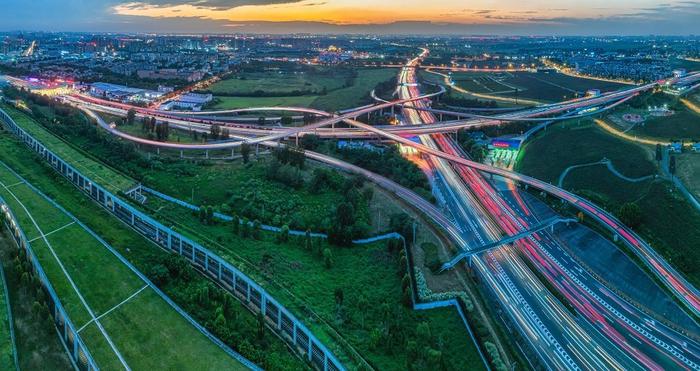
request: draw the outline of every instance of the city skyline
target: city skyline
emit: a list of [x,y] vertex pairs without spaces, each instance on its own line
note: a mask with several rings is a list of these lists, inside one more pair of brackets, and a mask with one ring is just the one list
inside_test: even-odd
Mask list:
[[658,1],[622,1],[606,2],[598,0],[587,3],[544,1],[533,4],[522,4],[509,0],[496,3],[480,0],[466,4],[452,0],[436,0],[427,9],[417,0],[383,2],[378,4],[365,0],[358,1],[336,0],[304,0],[300,1],[266,0],[217,1],[213,0],[150,0],[134,2],[111,0],[88,2],[77,0],[61,2],[42,0],[27,4],[18,0],[9,0],[1,17],[1,31],[81,31],[104,32],[205,33],[339,33],[410,34],[476,34],[521,35],[688,35],[700,33],[700,27],[694,20],[700,17],[700,2],[687,0],[668,2]]

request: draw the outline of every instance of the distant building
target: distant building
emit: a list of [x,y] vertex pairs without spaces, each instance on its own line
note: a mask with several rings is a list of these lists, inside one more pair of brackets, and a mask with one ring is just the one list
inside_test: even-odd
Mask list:
[[93,96],[126,102],[148,102],[160,97],[164,94],[159,92],[137,88],[133,88],[126,86],[102,82],[90,83],[89,92]]
[[213,95],[209,94],[187,93],[174,100],[164,103],[166,104],[161,105],[161,109],[167,110],[178,109],[183,109],[196,111],[200,111],[205,104],[213,100]]
[[495,148],[501,149],[505,149],[518,150],[522,143],[522,139],[515,137],[498,137],[500,138],[495,138],[491,140],[490,147]]
[[598,89],[590,89],[586,91],[586,96],[591,97],[597,97],[601,95],[601,91]]
[[691,150],[694,152],[699,153],[700,151],[700,142],[698,142],[693,144],[692,143]]
[[672,71],[674,77],[677,78],[681,78],[685,76],[686,76],[687,72],[686,69],[680,68]]
[[159,85],[158,88],[158,92],[164,93],[165,94],[170,93],[174,91],[174,87],[169,86]]
[[171,80],[176,79],[185,80],[189,82],[199,81],[204,77],[205,73],[201,71],[179,71],[176,69],[161,69],[157,70],[138,70],[137,73],[138,77],[144,79],[150,79]]

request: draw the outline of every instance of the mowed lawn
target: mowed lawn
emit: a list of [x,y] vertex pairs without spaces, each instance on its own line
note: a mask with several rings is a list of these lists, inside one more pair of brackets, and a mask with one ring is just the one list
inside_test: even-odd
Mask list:
[[[611,160],[616,169],[626,176],[634,178],[656,173],[655,165],[648,160],[647,151],[636,145],[609,135],[599,128],[591,120],[573,120],[556,124],[537,134],[522,149],[515,169],[547,182],[556,183],[560,175],[568,166],[597,162],[604,158]],[[569,174],[573,174],[579,170],[574,170]]]
[[57,137],[51,133],[26,114],[6,104],[0,104],[0,108],[10,115],[17,124],[45,146],[77,169],[84,175],[101,184],[102,186],[115,193],[119,191],[125,191],[136,183],[134,180],[127,177],[102,164],[87,157],[82,153]]
[[[53,205],[12,174],[4,165],[0,164],[0,195],[7,203],[17,218],[52,285],[67,312],[100,368],[107,370],[124,368],[117,355],[118,351],[131,369],[243,369],[243,366],[203,335],[122,262],[98,240],[69,216]],[[98,322],[104,330],[98,328]],[[108,337],[114,345],[109,344]]]
[[645,122],[634,127],[630,132],[643,137],[648,137],[669,140],[678,140],[682,139],[689,140],[700,140],[700,115],[692,112],[682,105],[676,105],[676,110],[673,115],[665,117],[659,117],[647,116]]

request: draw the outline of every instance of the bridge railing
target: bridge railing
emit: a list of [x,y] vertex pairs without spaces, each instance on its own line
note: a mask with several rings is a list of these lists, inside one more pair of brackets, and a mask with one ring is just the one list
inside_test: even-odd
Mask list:
[[73,323],[66,312],[42,267],[27,238],[20,226],[18,220],[10,209],[8,205],[2,197],[0,197],[0,209],[2,213],[2,219],[12,236],[19,249],[23,249],[35,275],[38,277],[42,290],[46,294],[48,308],[61,341],[65,347],[74,366],[81,371],[88,371],[99,370],[92,356],[80,336]]
[[303,323],[259,285],[228,262],[196,242],[160,223],[110,192],[89,178],[82,174],[71,165],[55,154],[18,125],[14,121],[7,113],[0,109],[0,119],[10,131],[44,159],[54,169],[109,212],[163,249],[183,256],[198,270],[224,288],[254,313],[261,313],[268,326],[317,369],[327,371],[346,370],[332,352],[324,346]]

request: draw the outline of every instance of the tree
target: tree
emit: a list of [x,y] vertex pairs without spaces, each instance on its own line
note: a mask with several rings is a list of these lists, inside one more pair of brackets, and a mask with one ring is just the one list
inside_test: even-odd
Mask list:
[[206,224],[212,224],[213,217],[214,213],[213,207],[212,206],[208,206],[206,212]]
[[127,112],[126,120],[129,125],[133,124],[135,119],[136,113],[136,111],[132,108],[130,108]]
[[289,126],[291,125],[293,121],[292,117],[288,115],[283,115],[285,116],[282,116],[280,121],[283,126]]
[[260,116],[258,119],[258,125],[263,126],[266,124],[266,118],[264,116]]
[[244,142],[241,146],[241,153],[243,160],[244,163],[248,163],[251,150],[250,146],[249,144]]
[[369,304],[369,303],[365,295],[361,294],[359,295],[357,302],[357,307],[359,315],[360,315],[361,327],[364,328],[365,315],[367,310],[368,310]]
[[217,124],[214,124],[210,126],[210,135],[213,140],[218,140],[221,134],[221,125]]
[[306,250],[311,251],[313,246],[312,245],[312,240],[311,233],[310,229],[307,229],[305,233],[305,244],[304,246]]
[[352,204],[348,202],[342,202],[337,206],[336,211],[336,215],[337,221],[340,226],[349,226],[353,224],[355,219],[355,212],[354,208]]
[[206,207],[204,206],[200,206],[199,209],[199,221],[201,222],[205,222],[206,218]]
[[261,222],[257,219],[255,219],[253,223],[253,227],[252,236],[254,239],[259,240],[261,237]]
[[258,339],[261,340],[264,338],[265,330],[265,325],[264,318],[262,312],[259,312],[257,316],[258,327],[257,331]]
[[669,172],[673,175],[675,175],[676,171],[676,156],[672,156],[670,157],[669,166]]
[[626,225],[633,229],[638,227],[641,223],[643,218],[643,214],[641,209],[635,202],[629,202],[631,203],[626,203],[621,206],[619,212],[618,212],[620,220]]
[[238,235],[240,231],[240,220],[238,216],[237,215],[233,215],[232,226],[233,233],[236,235]]
[[306,134],[301,137],[300,144],[302,148],[309,150],[313,150],[318,147],[321,141],[319,136],[315,134]]
[[287,242],[289,239],[289,232],[290,234],[289,226],[285,224],[281,227],[278,239],[281,242]]
[[250,229],[251,229],[249,220],[247,218],[243,218],[242,220],[241,227],[241,236],[244,237],[249,237],[251,233]]
[[343,288],[336,288],[334,291],[334,295],[336,304],[337,306],[341,306],[343,305],[344,297],[344,293],[342,289]]
[[311,114],[307,112],[304,112],[303,115],[303,124],[306,125],[307,125],[313,122],[313,119]]
[[657,142],[655,152],[655,157],[656,161],[661,161],[662,159],[662,148],[661,144],[658,144]]
[[333,263],[332,257],[332,253],[330,249],[328,248],[326,248],[323,250],[323,254],[324,264],[327,269],[331,268]]
[[165,265],[161,264],[157,264],[152,266],[149,273],[149,277],[153,283],[155,283],[158,287],[164,283],[169,279],[170,273],[168,269]]

